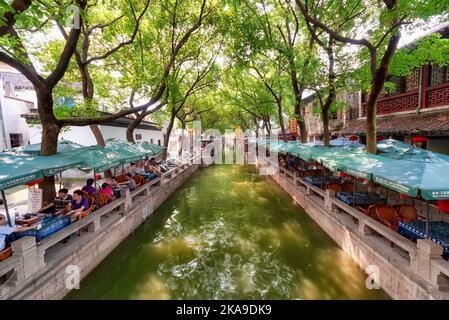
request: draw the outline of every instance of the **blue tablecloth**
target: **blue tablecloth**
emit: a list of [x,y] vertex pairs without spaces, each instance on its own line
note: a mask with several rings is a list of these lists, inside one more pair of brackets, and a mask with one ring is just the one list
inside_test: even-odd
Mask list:
[[[448,260],[449,256],[449,223],[444,221],[429,221],[429,234],[427,238],[437,243],[443,247],[443,257]],[[426,239],[425,231],[426,221],[414,221],[412,222],[400,222],[398,232],[402,235],[408,238],[415,239]]]
[[[382,204],[386,204],[387,199],[375,193],[371,192],[356,192],[355,195],[355,205],[357,205],[361,206],[365,205]],[[353,207],[354,203],[354,192],[338,192],[337,194],[336,192],[336,197],[343,202]]]
[[26,236],[36,237],[36,242],[39,242],[45,238],[53,234],[71,224],[71,217],[69,216],[56,217],[50,216],[51,217],[46,217],[42,219],[41,223],[42,225],[40,230],[34,229],[22,232],[17,232],[13,234],[14,239],[16,240]]
[[324,186],[328,183],[330,182],[339,181],[339,179],[337,178],[333,178],[317,176],[307,176],[309,177],[305,177],[303,180],[305,183],[319,187]]

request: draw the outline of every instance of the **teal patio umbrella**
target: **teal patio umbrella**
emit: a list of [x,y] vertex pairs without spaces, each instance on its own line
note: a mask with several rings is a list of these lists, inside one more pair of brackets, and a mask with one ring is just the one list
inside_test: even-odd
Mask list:
[[123,162],[121,155],[117,152],[108,148],[104,148],[99,146],[88,146],[90,147],[85,147],[68,152],[67,155],[70,159],[76,159],[80,161],[80,169],[86,171],[94,170],[96,172],[103,172],[119,166]]
[[[76,149],[82,148],[83,146],[81,145],[68,140],[59,140],[57,144],[57,152],[59,153],[63,153]],[[31,144],[20,150],[23,153],[31,155],[39,155],[41,151],[41,144],[39,143],[37,144]]]

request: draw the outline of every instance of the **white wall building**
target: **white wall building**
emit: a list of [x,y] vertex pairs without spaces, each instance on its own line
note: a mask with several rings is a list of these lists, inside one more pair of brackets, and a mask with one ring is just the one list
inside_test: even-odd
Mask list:
[[[0,63],[0,151],[12,148],[41,142],[41,127],[38,125],[28,124],[26,120],[38,120],[36,96],[32,84],[20,73],[6,64]],[[153,122],[143,121],[134,131],[134,138],[136,142],[140,142],[147,141],[156,144],[163,145],[163,133]],[[72,141],[86,146],[96,144],[96,140],[89,126],[82,127],[72,127],[64,128],[60,134],[59,138]],[[99,126],[105,140],[112,138],[126,140],[126,129],[131,120],[130,118],[124,117]]]
[[29,141],[29,133],[26,121],[21,115],[29,112],[36,106],[36,98],[33,87],[29,81],[19,72],[5,64],[0,63],[0,150],[7,149],[24,145]]
[[[68,127],[63,129],[59,136],[60,139],[68,140],[83,145],[87,146],[96,144],[96,140],[89,126],[85,126],[83,127]],[[162,145],[163,143],[163,136],[162,132],[153,122],[143,121],[134,131],[134,138],[136,142],[142,142],[146,141],[152,143]],[[121,118],[115,121],[98,126],[105,140],[114,138],[126,141],[126,129],[131,119],[127,118]],[[29,128],[30,144],[39,143],[41,142],[41,127],[37,125],[31,125]],[[33,117],[30,114],[29,117]]]

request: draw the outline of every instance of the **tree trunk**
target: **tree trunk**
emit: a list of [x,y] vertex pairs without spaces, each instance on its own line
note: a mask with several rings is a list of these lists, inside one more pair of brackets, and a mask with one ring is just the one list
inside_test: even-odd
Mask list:
[[278,109],[278,114],[281,131],[283,137],[283,141],[287,141],[286,132],[283,115],[282,101],[280,99],[277,101]]
[[98,125],[90,125],[90,128],[92,132],[93,133],[97,143],[99,146],[106,147],[106,144],[103,136],[100,130]]
[[330,145],[330,139],[329,120],[329,109],[324,107],[323,109],[322,107],[322,114],[323,132],[323,143],[325,147],[329,147]]
[[165,149],[163,155],[163,159],[166,160],[168,155],[168,148],[170,137],[171,132],[173,128],[174,122],[176,115],[174,108],[172,110],[170,119],[169,124],[167,128],[166,133],[164,137],[164,145]]
[[139,124],[139,120],[137,119],[135,119],[131,121],[127,128],[126,133],[126,137],[127,141],[134,144],[135,142],[134,135],[134,131],[137,127]]
[[[57,153],[57,148],[58,138],[61,128],[53,113],[53,100],[51,91],[49,91],[42,89],[36,91],[40,119],[42,126],[41,149],[41,156],[49,156]],[[54,175],[50,177],[44,177],[44,181],[38,185],[43,191],[43,199],[44,203],[52,201],[56,195]]]
[[371,93],[367,103],[367,108],[366,131],[366,149],[368,153],[377,154],[377,139],[376,116],[376,112],[377,98],[379,94],[375,95]]
[[178,154],[181,158],[183,149],[184,141],[184,133],[186,129],[187,123],[185,118],[181,118],[180,121],[181,121],[182,135],[181,133],[180,147],[178,153]]
[[376,70],[376,58],[374,55],[378,53],[376,52],[371,53],[372,65],[371,63],[372,77],[371,90],[368,98],[367,105],[366,135],[366,149],[368,153],[377,154],[377,133],[376,122],[377,100],[384,87],[389,67],[399,42],[400,38],[400,33],[397,31],[395,35],[390,38],[388,46],[383,56],[379,66]]

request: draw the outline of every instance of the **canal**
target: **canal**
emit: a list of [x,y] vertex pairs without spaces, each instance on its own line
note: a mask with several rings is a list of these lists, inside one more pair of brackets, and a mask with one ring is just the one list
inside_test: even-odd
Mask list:
[[389,299],[382,290],[369,290],[365,288],[366,275],[308,215],[270,178],[258,175],[255,166],[218,165],[198,172],[129,237],[122,243],[96,268],[81,282],[80,289],[72,291],[66,298],[71,299]]

